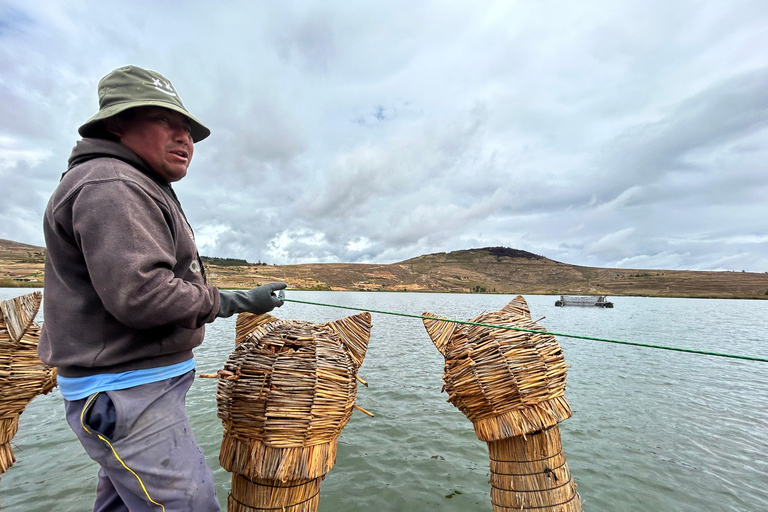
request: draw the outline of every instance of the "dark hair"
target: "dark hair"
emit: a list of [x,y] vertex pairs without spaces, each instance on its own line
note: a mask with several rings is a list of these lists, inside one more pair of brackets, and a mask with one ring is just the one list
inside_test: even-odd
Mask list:
[[120,112],[109,118],[100,121],[98,130],[94,135],[94,137],[109,140],[115,142],[119,142],[119,138],[108,129],[105,122],[109,119],[116,118],[124,122],[129,121],[135,117],[136,112],[136,108],[130,108]]
[[124,121],[129,121],[135,117],[137,107],[133,107],[135,108],[130,108],[122,111],[112,117],[116,117]]

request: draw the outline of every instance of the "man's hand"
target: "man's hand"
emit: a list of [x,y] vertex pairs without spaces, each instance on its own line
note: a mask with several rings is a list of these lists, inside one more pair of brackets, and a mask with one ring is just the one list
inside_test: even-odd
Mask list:
[[274,291],[281,290],[286,288],[286,283],[276,282],[270,283],[245,291],[219,290],[220,298],[220,306],[217,317],[229,317],[236,313],[248,312],[256,314],[263,314],[283,305],[284,301],[273,294]]

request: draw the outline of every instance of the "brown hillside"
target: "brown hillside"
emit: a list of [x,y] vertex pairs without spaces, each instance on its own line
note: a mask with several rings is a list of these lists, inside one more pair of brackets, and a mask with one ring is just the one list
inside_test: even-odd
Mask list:
[[720,272],[633,269],[612,269],[576,266],[558,262],[530,253],[502,248],[486,248],[423,256],[399,263],[409,267],[412,272],[424,276],[427,282],[441,282],[446,286],[459,287],[463,284],[472,291],[485,291],[509,293],[548,294],[587,294],[698,297],[742,297],[765,298],[768,291],[768,273]]
[[45,258],[45,248],[2,239],[0,239],[0,287],[38,287],[42,285],[43,279],[43,269]]
[[[768,273],[724,272],[594,268],[566,264],[524,251],[500,246],[425,255],[392,264],[353,264],[251,265],[229,266],[210,264],[206,265],[211,283],[222,287],[245,288],[276,280],[285,281],[295,289],[338,290],[373,290],[481,293],[558,294],[588,294],[685,297],[768,298]],[[0,239],[0,286],[41,286],[45,248]]]

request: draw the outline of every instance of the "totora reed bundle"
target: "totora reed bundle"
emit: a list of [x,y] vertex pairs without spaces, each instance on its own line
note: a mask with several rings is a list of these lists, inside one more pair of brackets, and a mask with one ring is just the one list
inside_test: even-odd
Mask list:
[[29,402],[39,394],[46,394],[56,386],[55,370],[41,362],[37,354],[37,346],[41,328],[33,323],[42,299],[40,291],[12,299],[0,301],[0,474],[4,473],[15,461],[10,442],[17,432],[19,417]]
[[312,512],[318,509],[320,482],[334,465],[339,434],[350,418],[355,405],[357,372],[364,359],[370,337],[371,318],[368,312],[324,324],[301,321],[283,321],[270,316],[242,313],[237,320],[237,345],[222,370],[218,371],[217,409],[225,429],[219,458],[222,467],[232,473],[232,489],[228,499],[228,512],[247,512],[271,510],[290,512]]
[[[564,395],[566,374],[566,363],[560,346],[552,335],[481,326],[463,325],[448,321],[424,319],[426,330],[445,361],[443,390],[448,393],[450,402],[463,412],[473,424],[477,437],[488,444],[491,474],[491,503],[494,511],[581,512],[581,502],[563,455],[558,423],[571,416],[570,406]],[[477,316],[472,322],[540,331],[545,329],[532,320],[526,301],[519,295],[501,310]],[[423,316],[435,317],[430,312]]]

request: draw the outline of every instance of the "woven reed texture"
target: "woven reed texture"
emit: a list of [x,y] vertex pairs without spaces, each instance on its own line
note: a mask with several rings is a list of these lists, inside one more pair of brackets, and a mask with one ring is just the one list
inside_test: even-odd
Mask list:
[[[463,325],[445,321],[424,319],[424,325],[435,346],[445,358],[443,390],[448,393],[450,402],[462,411],[473,424],[477,437],[484,441],[493,441],[535,432],[551,426],[571,416],[570,406],[564,395],[567,368],[563,353],[554,336],[481,326]],[[471,322],[499,325],[541,331],[546,330],[532,319],[524,297],[518,296],[499,311],[479,315]],[[424,316],[436,316],[424,312]]]
[[244,341],[246,337],[253,333],[256,328],[268,323],[280,320],[268,314],[257,315],[255,314],[246,313],[242,314],[239,314],[236,320],[236,336],[235,341],[236,345]]
[[[571,416],[570,406],[565,397],[566,363],[561,349],[553,335],[424,319],[425,328],[440,353],[445,357],[444,388],[451,402],[471,420],[477,436],[488,444],[491,474],[491,500],[493,511],[581,512],[581,502],[565,460],[557,423]],[[518,296],[499,311],[483,314],[470,322],[512,327],[545,332],[545,328],[533,321],[524,297]],[[424,316],[435,317],[427,312]]]
[[491,475],[490,479],[492,508],[494,512],[517,511],[578,512],[582,510],[580,497],[576,490],[577,486],[571,476],[562,448],[559,427],[556,425],[542,431],[524,436],[518,436],[488,443]]
[[273,510],[297,512],[313,512],[318,510],[320,485],[322,477],[308,480],[301,480],[293,481],[287,484],[277,484],[272,480],[265,480],[261,479],[249,480],[237,474],[233,474],[232,481],[232,488],[228,501],[228,512],[240,511],[244,512]]
[[237,320],[236,346],[223,369],[218,372],[217,409],[224,428],[220,457],[222,467],[233,474],[232,491],[228,500],[228,511],[277,510],[308,512],[318,509],[320,480],[330,471],[335,462],[338,435],[349,420],[355,405],[357,389],[356,376],[365,356],[370,337],[371,317],[367,312],[324,324],[280,320],[268,315],[241,314]]
[[37,346],[40,334],[40,327],[33,322],[42,301],[42,294],[37,291],[17,298],[0,301],[0,474],[4,473],[15,461],[10,443],[18,428],[19,416],[31,400],[39,394],[49,393],[56,385],[55,370],[41,362],[37,355]]
[[16,462],[10,442],[17,432],[19,416],[17,416],[10,418],[0,419],[0,475],[2,474]]
[[306,447],[280,448],[271,447],[258,440],[241,438],[225,434],[222,442],[219,459],[223,468],[230,472],[237,473],[249,479],[270,478],[279,481],[316,478],[327,474],[335,463],[337,444],[337,439]]

